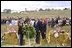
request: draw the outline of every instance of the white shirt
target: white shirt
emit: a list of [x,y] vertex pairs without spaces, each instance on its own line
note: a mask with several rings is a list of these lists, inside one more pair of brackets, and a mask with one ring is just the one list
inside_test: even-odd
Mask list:
[[31,19],[30,23],[33,27],[35,21],[33,19],[32,21]]
[[69,20],[66,20],[66,24],[69,24]]
[[58,20],[58,24],[61,25],[62,24],[62,20]]
[[13,25],[17,25],[18,20],[17,22],[17,20],[12,20],[11,23]]

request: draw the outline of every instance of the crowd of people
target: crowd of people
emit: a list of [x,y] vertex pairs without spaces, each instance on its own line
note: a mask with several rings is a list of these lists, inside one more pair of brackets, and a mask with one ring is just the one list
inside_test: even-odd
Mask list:
[[[47,18],[44,20],[48,21],[48,25],[52,27],[53,27],[57,24],[62,25],[60,26],[71,25],[71,16],[70,18],[66,17],[57,17],[55,18]],[[17,23],[17,21],[18,19],[12,17],[8,18],[8,17],[5,19],[6,18],[2,19],[1,17],[1,24],[11,24],[9,23],[13,24]],[[34,23],[33,22],[37,21],[35,20],[40,20],[40,18],[36,19],[32,18],[34,19],[30,18],[23,19],[24,22],[27,22],[27,20],[31,22],[32,26]]]
[[71,18],[65,18],[67,17],[60,18],[62,17],[58,17],[56,18],[44,18],[46,19],[40,18],[35,19],[33,18],[28,18],[24,19],[20,18],[17,19],[11,18],[7,20],[2,19],[1,22],[1,24],[5,24],[14,25],[18,25],[19,29],[18,27],[18,34],[20,38],[19,41],[20,41],[20,45],[24,44],[23,43],[23,37],[22,30],[23,24],[30,24],[35,28],[36,32],[36,43],[40,44],[40,32],[43,40],[44,39],[46,38],[46,34],[47,26],[51,27],[52,28],[53,28],[57,25],[62,27],[63,26],[67,25],[71,25]]

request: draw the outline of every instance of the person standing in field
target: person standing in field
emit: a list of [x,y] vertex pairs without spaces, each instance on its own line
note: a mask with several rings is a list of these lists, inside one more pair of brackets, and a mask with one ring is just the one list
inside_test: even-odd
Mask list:
[[42,39],[41,45],[42,43],[43,45],[47,43],[46,36],[46,30],[48,29],[47,25],[48,26],[47,24],[49,22],[47,20],[49,19],[43,19],[39,20],[42,22],[39,24],[39,29],[41,33]]
[[35,19],[34,25],[35,31],[36,29],[36,35],[34,36],[36,36],[35,40],[37,44],[40,44],[40,35],[39,28],[39,24],[40,20],[38,18],[36,21]]
[[23,45],[23,33],[21,32],[23,32],[22,28],[23,30],[23,23],[24,23],[22,18],[19,18],[18,23],[18,29],[19,41],[19,45]]
[[42,37],[42,39],[45,39],[46,37],[46,24],[47,24],[45,20],[43,19],[41,19],[40,28],[41,33]]
[[51,23],[51,27],[54,28],[55,23],[54,18],[52,18]]

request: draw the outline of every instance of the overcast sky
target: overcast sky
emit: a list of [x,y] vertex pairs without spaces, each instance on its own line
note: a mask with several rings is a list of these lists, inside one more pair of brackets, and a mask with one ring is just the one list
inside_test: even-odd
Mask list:
[[1,1],[1,12],[5,9],[18,10],[23,11],[21,10],[25,10],[26,7],[28,10],[33,10],[41,8],[45,9],[46,8],[51,8],[62,9],[66,7],[66,8],[70,8],[71,10],[71,1]]

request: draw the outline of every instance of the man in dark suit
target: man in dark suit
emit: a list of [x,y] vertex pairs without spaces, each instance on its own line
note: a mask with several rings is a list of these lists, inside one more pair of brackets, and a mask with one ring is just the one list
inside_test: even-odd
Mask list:
[[42,39],[45,39],[46,37],[46,24],[44,20],[45,19],[41,19],[39,26],[39,29],[41,33]]
[[55,21],[54,18],[52,18],[51,22],[51,26],[53,29],[55,25]]
[[40,37],[39,26],[39,20],[35,20],[34,25],[36,32],[36,36],[35,34],[36,38],[36,43],[39,44],[40,44]]
[[34,25],[36,32],[36,43],[38,43],[39,45],[40,41],[40,34],[41,32],[42,39],[46,39],[46,25],[47,25],[43,19],[38,19],[38,21],[35,21]]
[[23,23],[24,23],[22,19],[23,18],[19,18],[18,23],[18,30],[19,40],[19,44],[22,45],[23,45],[23,33],[21,32],[23,32],[22,28],[23,30]]

